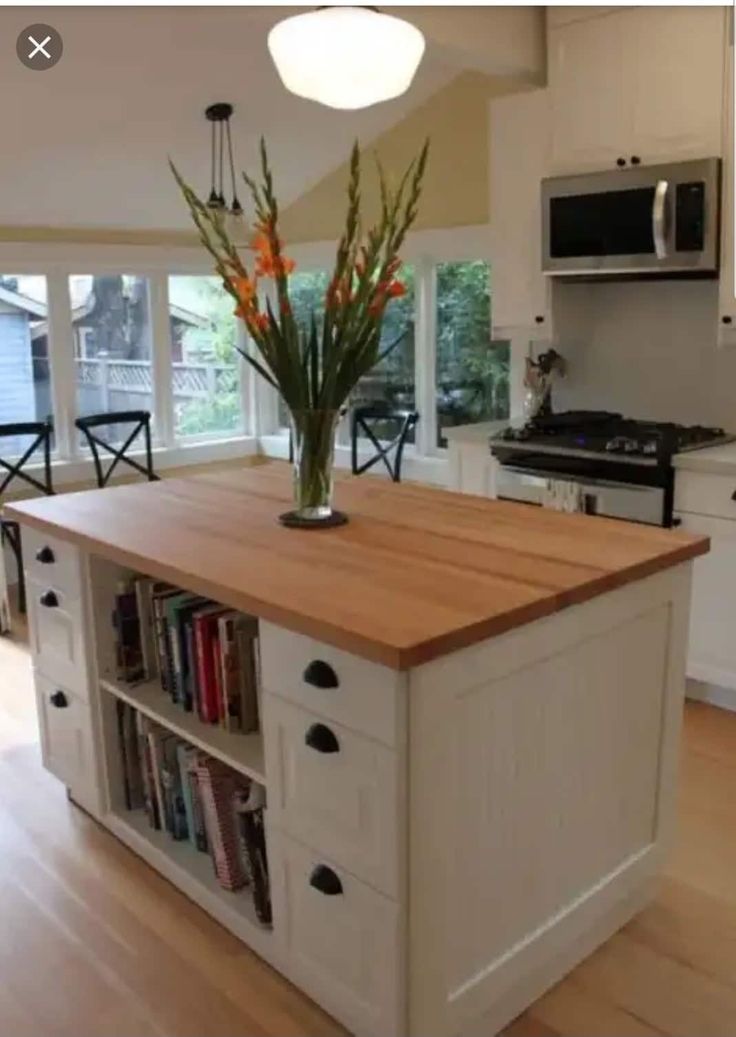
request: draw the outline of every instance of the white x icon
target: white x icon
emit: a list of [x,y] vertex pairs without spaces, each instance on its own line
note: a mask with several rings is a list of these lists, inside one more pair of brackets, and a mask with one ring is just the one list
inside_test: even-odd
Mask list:
[[51,41],[51,36],[47,35],[41,43],[37,42],[32,35],[28,35],[28,41],[34,45],[34,49],[29,53],[28,58],[30,60],[39,52],[43,54],[47,59],[51,60],[51,54],[45,50],[45,46]]

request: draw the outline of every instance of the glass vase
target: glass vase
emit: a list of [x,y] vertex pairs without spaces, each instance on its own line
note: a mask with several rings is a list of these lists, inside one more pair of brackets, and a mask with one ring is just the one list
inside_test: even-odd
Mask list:
[[338,423],[341,417],[339,410],[308,410],[291,413],[294,510],[281,516],[282,523],[289,526],[308,528],[340,525],[347,521],[346,515],[332,508],[334,450]]

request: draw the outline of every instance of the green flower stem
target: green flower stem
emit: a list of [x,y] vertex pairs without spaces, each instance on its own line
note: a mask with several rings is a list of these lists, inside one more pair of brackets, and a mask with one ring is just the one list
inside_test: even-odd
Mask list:
[[294,460],[293,478],[296,509],[304,518],[315,518],[328,514],[331,508],[332,486],[332,471],[336,430],[340,415],[339,411],[329,410],[307,410],[292,413]]

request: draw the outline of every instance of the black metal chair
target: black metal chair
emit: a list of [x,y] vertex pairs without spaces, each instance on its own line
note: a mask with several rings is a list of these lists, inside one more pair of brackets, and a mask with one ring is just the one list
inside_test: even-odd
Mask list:
[[[0,424],[0,442],[27,436],[33,437],[31,444],[19,455],[8,459],[0,455],[0,470],[3,474],[0,483],[0,499],[10,483],[17,479],[25,482],[45,495],[53,495],[51,463],[51,442],[53,434],[53,424],[50,418],[45,421]],[[0,545],[6,543],[10,546],[16,562],[18,575],[18,607],[21,614],[26,612],[26,596],[20,528],[18,522],[0,519]],[[26,466],[38,462],[38,450],[42,452],[43,467],[38,475],[27,470]]]
[[[76,418],[75,425],[84,435],[92,453],[98,487],[103,488],[107,485],[112,474],[120,462],[134,469],[151,481],[159,480],[153,469],[150,422],[152,417],[149,411],[131,411],[111,412]],[[95,433],[97,429],[131,423],[134,427],[124,440],[121,446],[117,446],[101,438]],[[140,434],[145,440],[145,464],[140,463],[136,458],[128,456],[127,452]],[[113,459],[108,468],[104,471],[100,453],[101,449],[112,455]]]
[[[352,412],[351,423],[352,473],[359,476],[382,460],[394,483],[401,480],[401,470],[404,448],[408,438],[419,420],[418,411],[396,408],[386,404],[374,404],[355,407]],[[365,436],[375,449],[376,453],[361,465],[358,461],[358,442],[361,434]],[[376,436],[376,427],[379,423],[393,425],[399,430],[389,442],[383,442]]]

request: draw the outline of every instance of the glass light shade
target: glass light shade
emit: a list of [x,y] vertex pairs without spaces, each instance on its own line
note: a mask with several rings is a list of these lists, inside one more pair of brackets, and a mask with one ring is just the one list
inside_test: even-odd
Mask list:
[[288,18],[274,26],[268,36],[268,47],[284,86],[292,93],[337,109],[359,109],[399,96],[409,88],[425,49],[424,37],[416,27],[401,19],[365,8],[353,7],[330,7]]

